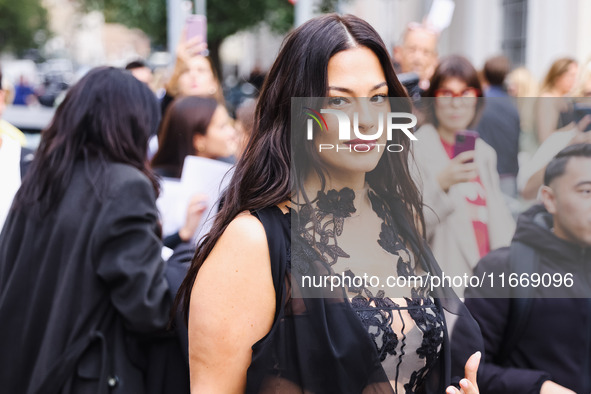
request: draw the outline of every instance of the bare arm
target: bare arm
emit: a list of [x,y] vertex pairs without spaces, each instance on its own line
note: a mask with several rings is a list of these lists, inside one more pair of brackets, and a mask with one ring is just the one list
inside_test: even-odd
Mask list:
[[189,355],[192,393],[243,393],[246,385],[246,373],[251,361],[253,345],[270,331],[272,326],[275,312],[275,291],[272,278],[271,265],[265,231],[258,219],[246,212],[237,216],[229,225],[202,266],[196,279],[191,295],[189,318]]
[[546,140],[550,134],[557,130],[557,126],[560,114],[556,101],[559,99],[551,97],[541,97],[538,101],[536,111],[536,129],[538,140],[540,144]]
[[558,129],[557,128],[561,113],[570,109],[568,104],[563,98],[550,97],[542,96],[538,101],[536,115],[536,128],[538,140],[541,145],[552,133],[557,132],[567,131],[578,125],[574,121]]
[[546,165],[532,175],[528,180],[526,184],[521,192],[522,197],[529,200],[532,200],[536,198],[539,189],[543,183],[544,173],[545,173]]

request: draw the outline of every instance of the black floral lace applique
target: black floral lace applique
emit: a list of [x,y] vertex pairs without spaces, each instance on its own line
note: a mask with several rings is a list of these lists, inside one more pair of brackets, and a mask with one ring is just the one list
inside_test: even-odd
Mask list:
[[[406,299],[409,307],[409,313],[417,326],[423,333],[423,337],[421,345],[416,351],[420,358],[425,360],[425,367],[413,372],[409,381],[404,387],[407,392],[421,384],[424,380],[428,372],[434,365],[438,358],[440,346],[443,344],[444,336],[443,316],[440,310],[434,303],[432,298],[423,296],[419,291],[413,289],[411,293],[412,299]],[[427,313],[428,309],[433,313]]]
[[[337,237],[342,234],[345,218],[350,217],[356,210],[353,203],[355,196],[354,191],[349,188],[345,188],[340,191],[331,190],[326,193],[318,192],[316,205],[318,209],[312,209],[309,205],[304,205],[297,216],[296,223],[296,227],[297,233],[303,237],[307,242],[315,246],[320,255],[324,257],[325,261],[331,266],[337,263],[339,257],[350,257],[343,249],[339,247]],[[314,233],[318,236],[315,240]]]
[[411,266],[410,258],[406,259],[402,258],[401,254],[405,254],[406,256],[410,256],[408,250],[402,241],[396,226],[391,217],[387,212],[385,203],[372,191],[370,190],[368,195],[374,210],[383,222],[381,226],[381,231],[379,236],[378,243],[383,249],[393,255],[398,257],[396,264],[396,271],[398,276],[404,277],[415,276],[415,269]]
[[372,339],[379,355],[380,361],[384,361],[388,355],[397,355],[396,349],[399,343],[399,338],[392,328],[394,313],[393,311],[401,307],[388,297],[384,297],[384,292],[380,290],[375,297],[367,288],[362,290],[363,295],[359,294],[352,299],[351,304],[356,313]]
[[[420,358],[425,360],[425,365],[412,373],[409,382],[404,385],[405,393],[413,393],[424,381],[427,374],[437,360],[440,347],[443,342],[443,318],[441,312],[431,298],[427,287],[411,289],[411,298],[405,298],[408,306],[403,308],[385,295],[381,289],[375,296],[368,288],[351,286],[346,289],[349,294],[355,294],[351,301],[351,305],[372,339],[382,362],[389,356],[399,356],[398,369],[405,353],[406,339],[404,320],[400,336],[391,328],[396,314],[402,319],[401,309],[408,309],[409,314],[423,335],[421,346],[416,351]],[[340,259],[350,257],[338,244],[337,237],[342,234],[345,218],[356,212],[353,202],[356,196],[353,190],[346,188],[340,191],[330,190],[326,194],[319,191],[315,208],[308,205],[302,207],[293,221],[299,239],[303,241],[303,245],[292,245],[294,255],[307,261],[320,258],[331,267]],[[379,246],[393,256],[397,275],[406,277],[416,275],[410,257],[410,253],[400,237],[396,225],[383,201],[371,189],[368,195],[374,211],[382,221],[378,242]],[[352,278],[356,275],[348,269],[344,274]],[[305,273],[305,267],[295,267],[301,274]],[[396,351],[400,344],[399,355]]]

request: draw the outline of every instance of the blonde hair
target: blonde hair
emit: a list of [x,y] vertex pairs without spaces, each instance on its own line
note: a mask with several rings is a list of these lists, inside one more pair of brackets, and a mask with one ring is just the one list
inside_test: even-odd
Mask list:
[[507,83],[513,87],[515,97],[536,97],[539,90],[539,86],[538,83],[526,67],[519,67],[514,70],[508,74],[506,79]]
[[540,94],[545,93],[551,90],[555,85],[558,79],[567,72],[571,64],[575,64],[577,63],[575,59],[567,57],[565,57],[557,60],[552,64],[542,83]]
[[[178,58],[171,76],[165,87],[167,94],[175,98],[180,96],[179,85],[179,78],[185,73],[189,71],[189,66],[186,62],[179,58]],[[211,69],[217,90],[207,97],[213,97],[219,104],[225,105],[225,99],[223,95],[223,89],[215,67],[210,57],[206,56],[205,57]]]

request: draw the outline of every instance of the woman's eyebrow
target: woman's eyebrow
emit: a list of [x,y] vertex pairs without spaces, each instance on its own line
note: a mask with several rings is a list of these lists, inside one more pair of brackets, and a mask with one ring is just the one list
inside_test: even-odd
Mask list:
[[[350,94],[352,95],[353,93],[354,92],[350,89],[342,87],[333,86],[329,86],[328,89],[331,90],[335,90]],[[370,89],[370,91],[373,91],[378,89],[384,86],[388,86],[386,82],[381,82]]]

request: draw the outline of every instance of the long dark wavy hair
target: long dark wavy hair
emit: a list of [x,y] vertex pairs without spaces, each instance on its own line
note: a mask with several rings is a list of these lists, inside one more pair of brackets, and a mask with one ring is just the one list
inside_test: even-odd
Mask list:
[[[294,157],[291,153],[291,105],[293,97],[326,97],[328,90],[327,66],[331,57],[340,52],[356,46],[365,47],[373,51],[379,60],[385,74],[389,95],[393,97],[407,97],[406,91],[397,79],[387,49],[376,31],[366,22],[356,16],[329,14],[310,20],[290,33],[283,43],[281,50],[264,83],[257,106],[253,133],[244,153],[237,165],[223,204],[210,231],[202,240],[198,247],[190,268],[177,296],[176,305],[181,305],[187,320],[191,290],[199,269],[224,231],[237,214],[246,210],[256,210],[282,203],[301,191],[304,180],[310,171],[315,171],[323,181],[327,174],[318,155],[310,145],[305,142],[305,129],[302,129],[302,138],[293,139],[302,143],[302,147],[294,147]],[[414,223],[423,223],[421,197],[410,175],[408,161],[410,140],[401,133],[395,133],[393,142],[404,146],[403,152],[396,154],[383,154],[375,170],[366,176],[366,180],[376,193],[387,202],[402,201],[405,211],[400,213],[409,220],[414,233],[407,235],[421,237]],[[294,174],[290,169],[292,160],[299,170]],[[407,105],[410,113],[410,100]]]
[[95,159],[103,163],[110,162],[124,163],[135,167],[148,177],[154,186],[154,190],[158,193],[158,182],[147,163],[147,145],[150,135],[154,133],[159,121],[159,109],[157,100],[147,86],[125,71],[109,67],[100,67],[92,70],[79,81],[68,93],[56,112],[51,124],[42,132],[40,144],[34,159],[15,197],[13,209],[20,210],[36,206],[40,215],[44,215],[57,206],[66,192],[77,162]]
[[167,108],[166,113],[158,131],[159,139],[159,148],[152,160],[152,168],[166,171],[171,177],[180,178],[185,157],[189,155],[199,155],[194,145],[194,136],[198,134],[205,135],[214,113],[218,106],[216,99],[191,96],[177,99]]

